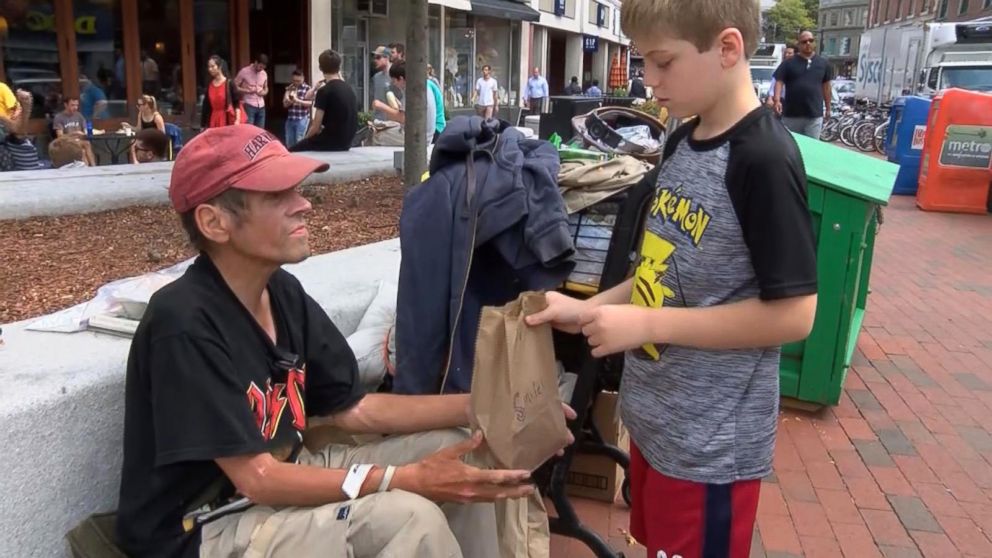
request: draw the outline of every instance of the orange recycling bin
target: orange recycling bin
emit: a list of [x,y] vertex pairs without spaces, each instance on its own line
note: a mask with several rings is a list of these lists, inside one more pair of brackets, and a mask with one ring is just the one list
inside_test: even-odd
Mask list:
[[922,210],[966,213],[986,213],[988,209],[992,162],[992,94],[955,89],[948,89],[938,94],[933,100],[929,112],[918,183],[917,204]]

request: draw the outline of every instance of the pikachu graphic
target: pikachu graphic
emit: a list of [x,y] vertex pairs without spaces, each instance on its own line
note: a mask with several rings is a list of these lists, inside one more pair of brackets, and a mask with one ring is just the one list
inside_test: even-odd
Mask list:
[[[665,297],[672,298],[676,295],[673,290],[663,285],[662,279],[668,268],[667,261],[676,249],[674,245],[651,231],[646,231],[641,248],[641,258],[635,272],[631,298],[632,304],[649,308],[662,308]],[[660,358],[659,349],[653,344],[649,343],[642,346],[646,354],[656,361]]]

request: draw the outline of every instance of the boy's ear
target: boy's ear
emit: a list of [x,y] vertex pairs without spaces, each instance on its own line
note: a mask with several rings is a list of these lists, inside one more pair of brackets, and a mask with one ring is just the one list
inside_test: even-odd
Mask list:
[[747,59],[747,53],[744,52],[744,44],[742,35],[737,28],[731,27],[723,30],[718,36],[716,42],[716,46],[719,50],[722,64],[723,67],[727,69],[731,68],[741,61]]

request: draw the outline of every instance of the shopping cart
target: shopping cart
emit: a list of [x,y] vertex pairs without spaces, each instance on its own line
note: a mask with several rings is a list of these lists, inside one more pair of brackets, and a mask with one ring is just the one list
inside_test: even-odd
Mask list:
[[[543,494],[551,499],[557,514],[549,520],[552,533],[578,539],[585,544],[600,558],[623,557],[622,553],[611,548],[600,535],[583,525],[566,493],[566,483],[575,453],[607,456],[627,471],[629,464],[629,455],[617,447],[606,443],[591,419],[591,411],[599,392],[618,390],[623,367],[623,354],[593,359],[582,335],[572,335],[555,331],[556,356],[568,370],[578,371],[578,376],[569,402],[578,416],[569,426],[577,441],[562,455],[538,470],[537,479]],[[653,185],[643,183],[605,199],[571,216],[570,227],[576,247],[576,267],[562,288],[562,292],[576,297],[585,298],[618,285],[626,279],[636,262],[636,255],[647,207],[654,190]],[[625,478],[621,490],[625,502],[630,503],[629,482]]]

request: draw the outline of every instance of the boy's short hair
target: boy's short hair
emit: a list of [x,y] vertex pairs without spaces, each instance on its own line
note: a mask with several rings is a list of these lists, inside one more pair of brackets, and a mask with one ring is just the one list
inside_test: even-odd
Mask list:
[[397,79],[406,79],[405,61],[400,60],[390,66],[388,74],[390,78]]
[[52,163],[52,167],[57,169],[67,164],[77,161],[82,161],[85,159],[83,146],[77,138],[69,136],[61,136],[49,143],[48,148],[49,157]]
[[342,58],[340,54],[333,50],[329,49],[320,53],[318,57],[318,65],[321,72],[325,74],[336,74],[341,70]]
[[749,59],[757,47],[760,34],[760,13],[759,0],[624,0],[621,6],[621,27],[626,36],[643,38],[654,36],[660,31],[692,43],[700,53],[709,50],[717,36],[726,28],[737,28],[742,35],[745,57]]

